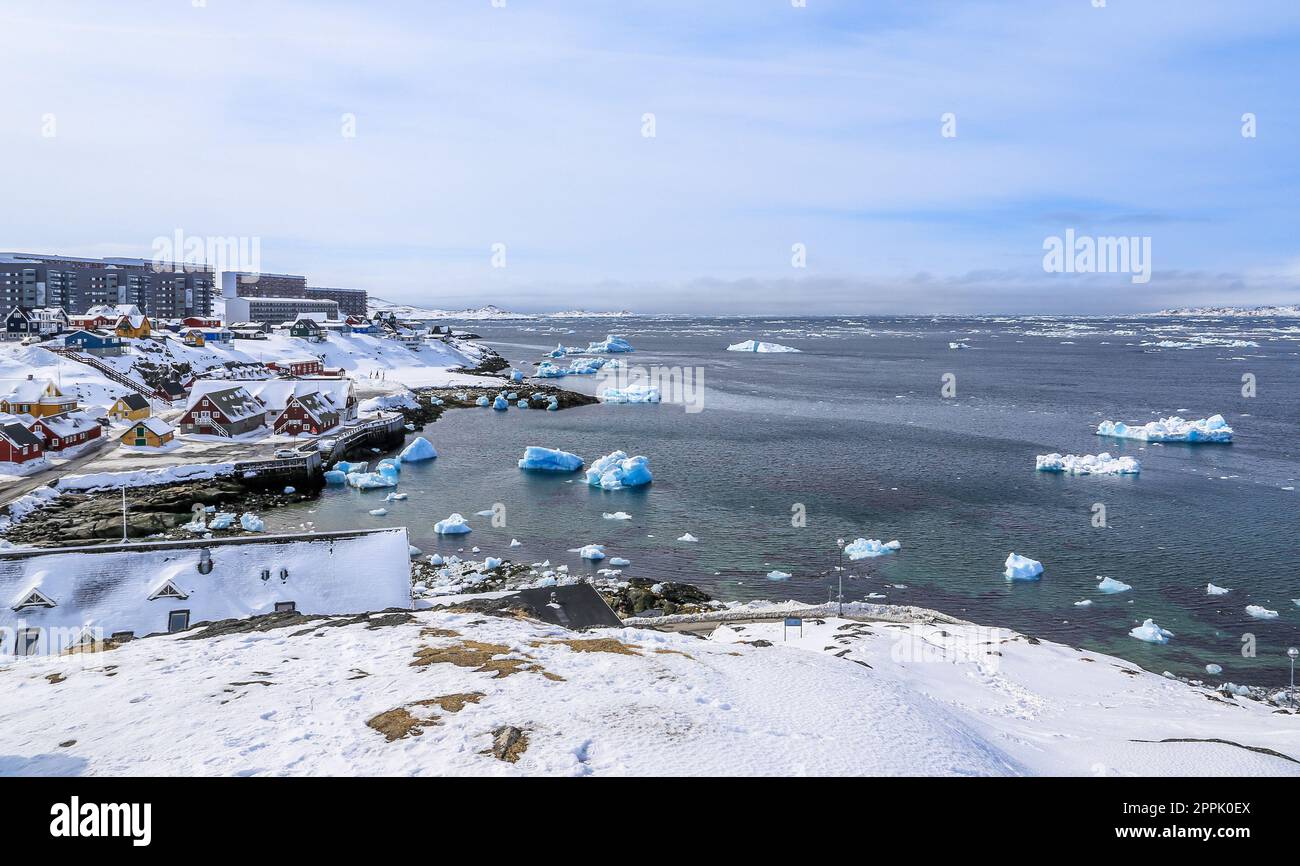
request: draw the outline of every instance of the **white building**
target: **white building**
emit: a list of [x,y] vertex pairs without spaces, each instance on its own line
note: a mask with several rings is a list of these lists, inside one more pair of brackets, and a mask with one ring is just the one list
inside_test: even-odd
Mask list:
[[252,536],[59,548],[0,549],[0,656],[56,653],[88,641],[180,631],[198,623],[291,610],[309,614],[346,614],[411,607],[409,544],[405,528],[274,536]]

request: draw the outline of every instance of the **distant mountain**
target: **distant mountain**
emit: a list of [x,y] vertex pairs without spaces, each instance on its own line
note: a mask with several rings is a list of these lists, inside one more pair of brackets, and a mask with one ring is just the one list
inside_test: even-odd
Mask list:
[[1154,314],[1158,316],[1200,316],[1223,317],[1300,317],[1300,305],[1273,305],[1271,306],[1245,307],[1206,307],[1186,308],[1162,310]]
[[578,310],[573,310],[551,313],[520,313],[503,310],[491,304],[478,308],[455,311],[424,308],[412,305],[389,301],[371,295],[368,300],[369,311],[373,315],[377,313],[392,313],[400,318],[421,319],[442,318],[464,320],[493,320],[498,319],[531,320],[553,318],[617,318],[633,316],[629,311],[611,312],[597,312]]

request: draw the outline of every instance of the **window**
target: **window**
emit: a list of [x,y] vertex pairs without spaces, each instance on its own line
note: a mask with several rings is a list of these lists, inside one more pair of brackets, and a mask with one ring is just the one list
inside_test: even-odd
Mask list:
[[290,601],[285,602],[279,602],[275,603],[274,609],[276,613],[292,612],[296,612],[296,602]]
[[37,589],[33,589],[26,597],[11,609],[20,612],[26,609],[41,607],[52,608],[56,606],[55,602]]
[[30,656],[38,654],[40,637],[40,629],[36,628],[23,628],[18,631],[15,647],[15,656]]
[[186,599],[189,595],[178,588],[172,581],[169,580],[159,588],[155,592],[149,596],[149,600],[161,598]]
[[168,616],[168,632],[173,633],[183,631],[189,627],[190,611],[186,610],[172,610]]

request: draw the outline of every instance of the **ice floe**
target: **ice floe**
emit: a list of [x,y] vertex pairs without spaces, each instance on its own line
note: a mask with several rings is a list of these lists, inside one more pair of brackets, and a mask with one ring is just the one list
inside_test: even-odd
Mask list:
[[1165,644],[1175,634],[1158,626],[1153,619],[1146,619],[1141,625],[1130,630],[1130,636],[1143,641],[1160,644]]
[[1230,592],[1230,589],[1218,586],[1211,582],[1206,584],[1206,594],[1213,596],[1224,595]]
[[850,560],[858,560],[877,557],[898,551],[901,547],[901,543],[897,540],[892,540],[888,542],[882,542],[876,539],[859,538],[844,547],[844,552]]
[[616,451],[591,463],[586,474],[587,484],[607,490],[616,490],[648,484],[653,480],[648,465],[648,459],[643,456],[628,456],[624,451]]
[[661,393],[659,388],[643,384],[633,384],[623,388],[605,388],[600,395],[601,402],[622,404],[657,403],[661,402]]
[[1005,563],[1004,578],[1009,581],[1022,581],[1039,580],[1044,569],[1040,562],[1013,552],[1008,555]]
[[439,534],[449,535],[454,534],[463,534],[471,532],[471,529],[462,515],[458,513],[452,513],[448,518],[438,521],[434,524],[434,531]]
[[1096,589],[1104,594],[1115,594],[1129,591],[1133,588],[1128,584],[1110,577],[1102,577]]
[[1141,426],[1130,426],[1122,422],[1106,420],[1098,426],[1097,435],[1153,442],[1231,443],[1234,432],[1221,415],[1217,414],[1205,419],[1188,420],[1175,416],[1153,421]]
[[1138,474],[1141,470],[1140,462],[1132,457],[1113,457],[1108,453],[1104,452],[1098,455],[1065,455],[1054,453],[1036,456],[1036,471],[1081,475],[1103,475]]
[[727,351],[738,352],[769,353],[800,353],[799,349],[771,342],[763,342],[752,339],[727,346]]
[[536,446],[526,446],[524,457],[518,460],[519,469],[544,471],[571,472],[581,469],[584,461],[578,455],[560,450]]
[[426,437],[420,436],[408,443],[398,456],[404,462],[417,462],[436,458],[438,453]]
[[677,539],[678,541],[689,542],[697,542],[698,538],[692,535],[689,531],[681,536]]
[[1248,605],[1245,609],[1246,613],[1250,616],[1257,619],[1274,619],[1279,617],[1278,611],[1269,609],[1259,605]]

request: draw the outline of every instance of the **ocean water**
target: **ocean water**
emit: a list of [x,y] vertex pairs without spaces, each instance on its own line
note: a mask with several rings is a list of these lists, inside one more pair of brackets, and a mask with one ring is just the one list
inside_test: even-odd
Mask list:
[[[593,542],[632,562],[624,575],[688,581],[723,599],[830,600],[836,591],[837,538],[899,539],[900,553],[846,564],[845,599],[923,605],[977,621],[1122,656],[1153,670],[1197,674],[1210,662],[1224,666],[1223,679],[1265,684],[1286,682],[1286,648],[1300,643],[1300,569],[1297,561],[1300,455],[1300,320],[982,318],[638,319],[470,322],[464,325],[526,371],[556,344],[583,345],[614,331],[638,348],[623,359],[640,368],[686,368],[699,378],[702,412],[678,405],[598,405],[559,412],[456,410],[425,429],[440,459],[404,468],[400,490],[411,495],[381,518],[368,515],[385,493],[330,489],[319,500],[266,516],[271,529],[405,525],[424,551],[501,556],[517,561],[567,563],[575,574],[596,570],[570,550]],[[608,492],[585,486],[580,475],[525,474],[515,466],[526,445],[558,447],[592,460],[617,449],[649,457],[655,483],[644,489]],[[1141,423],[1172,414],[1198,418],[1221,413],[1238,433],[1232,445],[1153,444],[1103,439],[1092,431],[1105,418]],[[1052,452],[1133,455],[1143,463],[1138,477],[1068,477],[1035,472],[1035,455]],[[1008,583],[1000,572],[1011,551],[1043,561],[1046,571],[1038,583]],[[751,337],[798,347],[801,354],[729,353],[725,346]],[[1127,632],[1149,616],[1176,636],[1163,647],[1138,642]],[[475,528],[467,537],[439,538],[431,525],[456,510]],[[1127,593],[1106,596],[1095,590],[1102,575],[1133,585]],[[1251,604],[1279,611],[1276,620],[1255,620],[1244,611]],[[505,528],[475,513],[503,503]],[[592,377],[568,377],[563,386],[591,392]],[[1242,396],[1244,374],[1254,376],[1256,397]],[[1223,597],[1205,595],[1210,581],[1233,590]],[[1105,506],[1106,528],[1093,526],[1097,504]],[[633,520],[604,520],[602,513],[622,510]],[[767,579],[773,569],[792,575],[787,581]],[[940,391],[949,374],[956,396]],[[1256,657],[1241,654],[1253,640]]]

